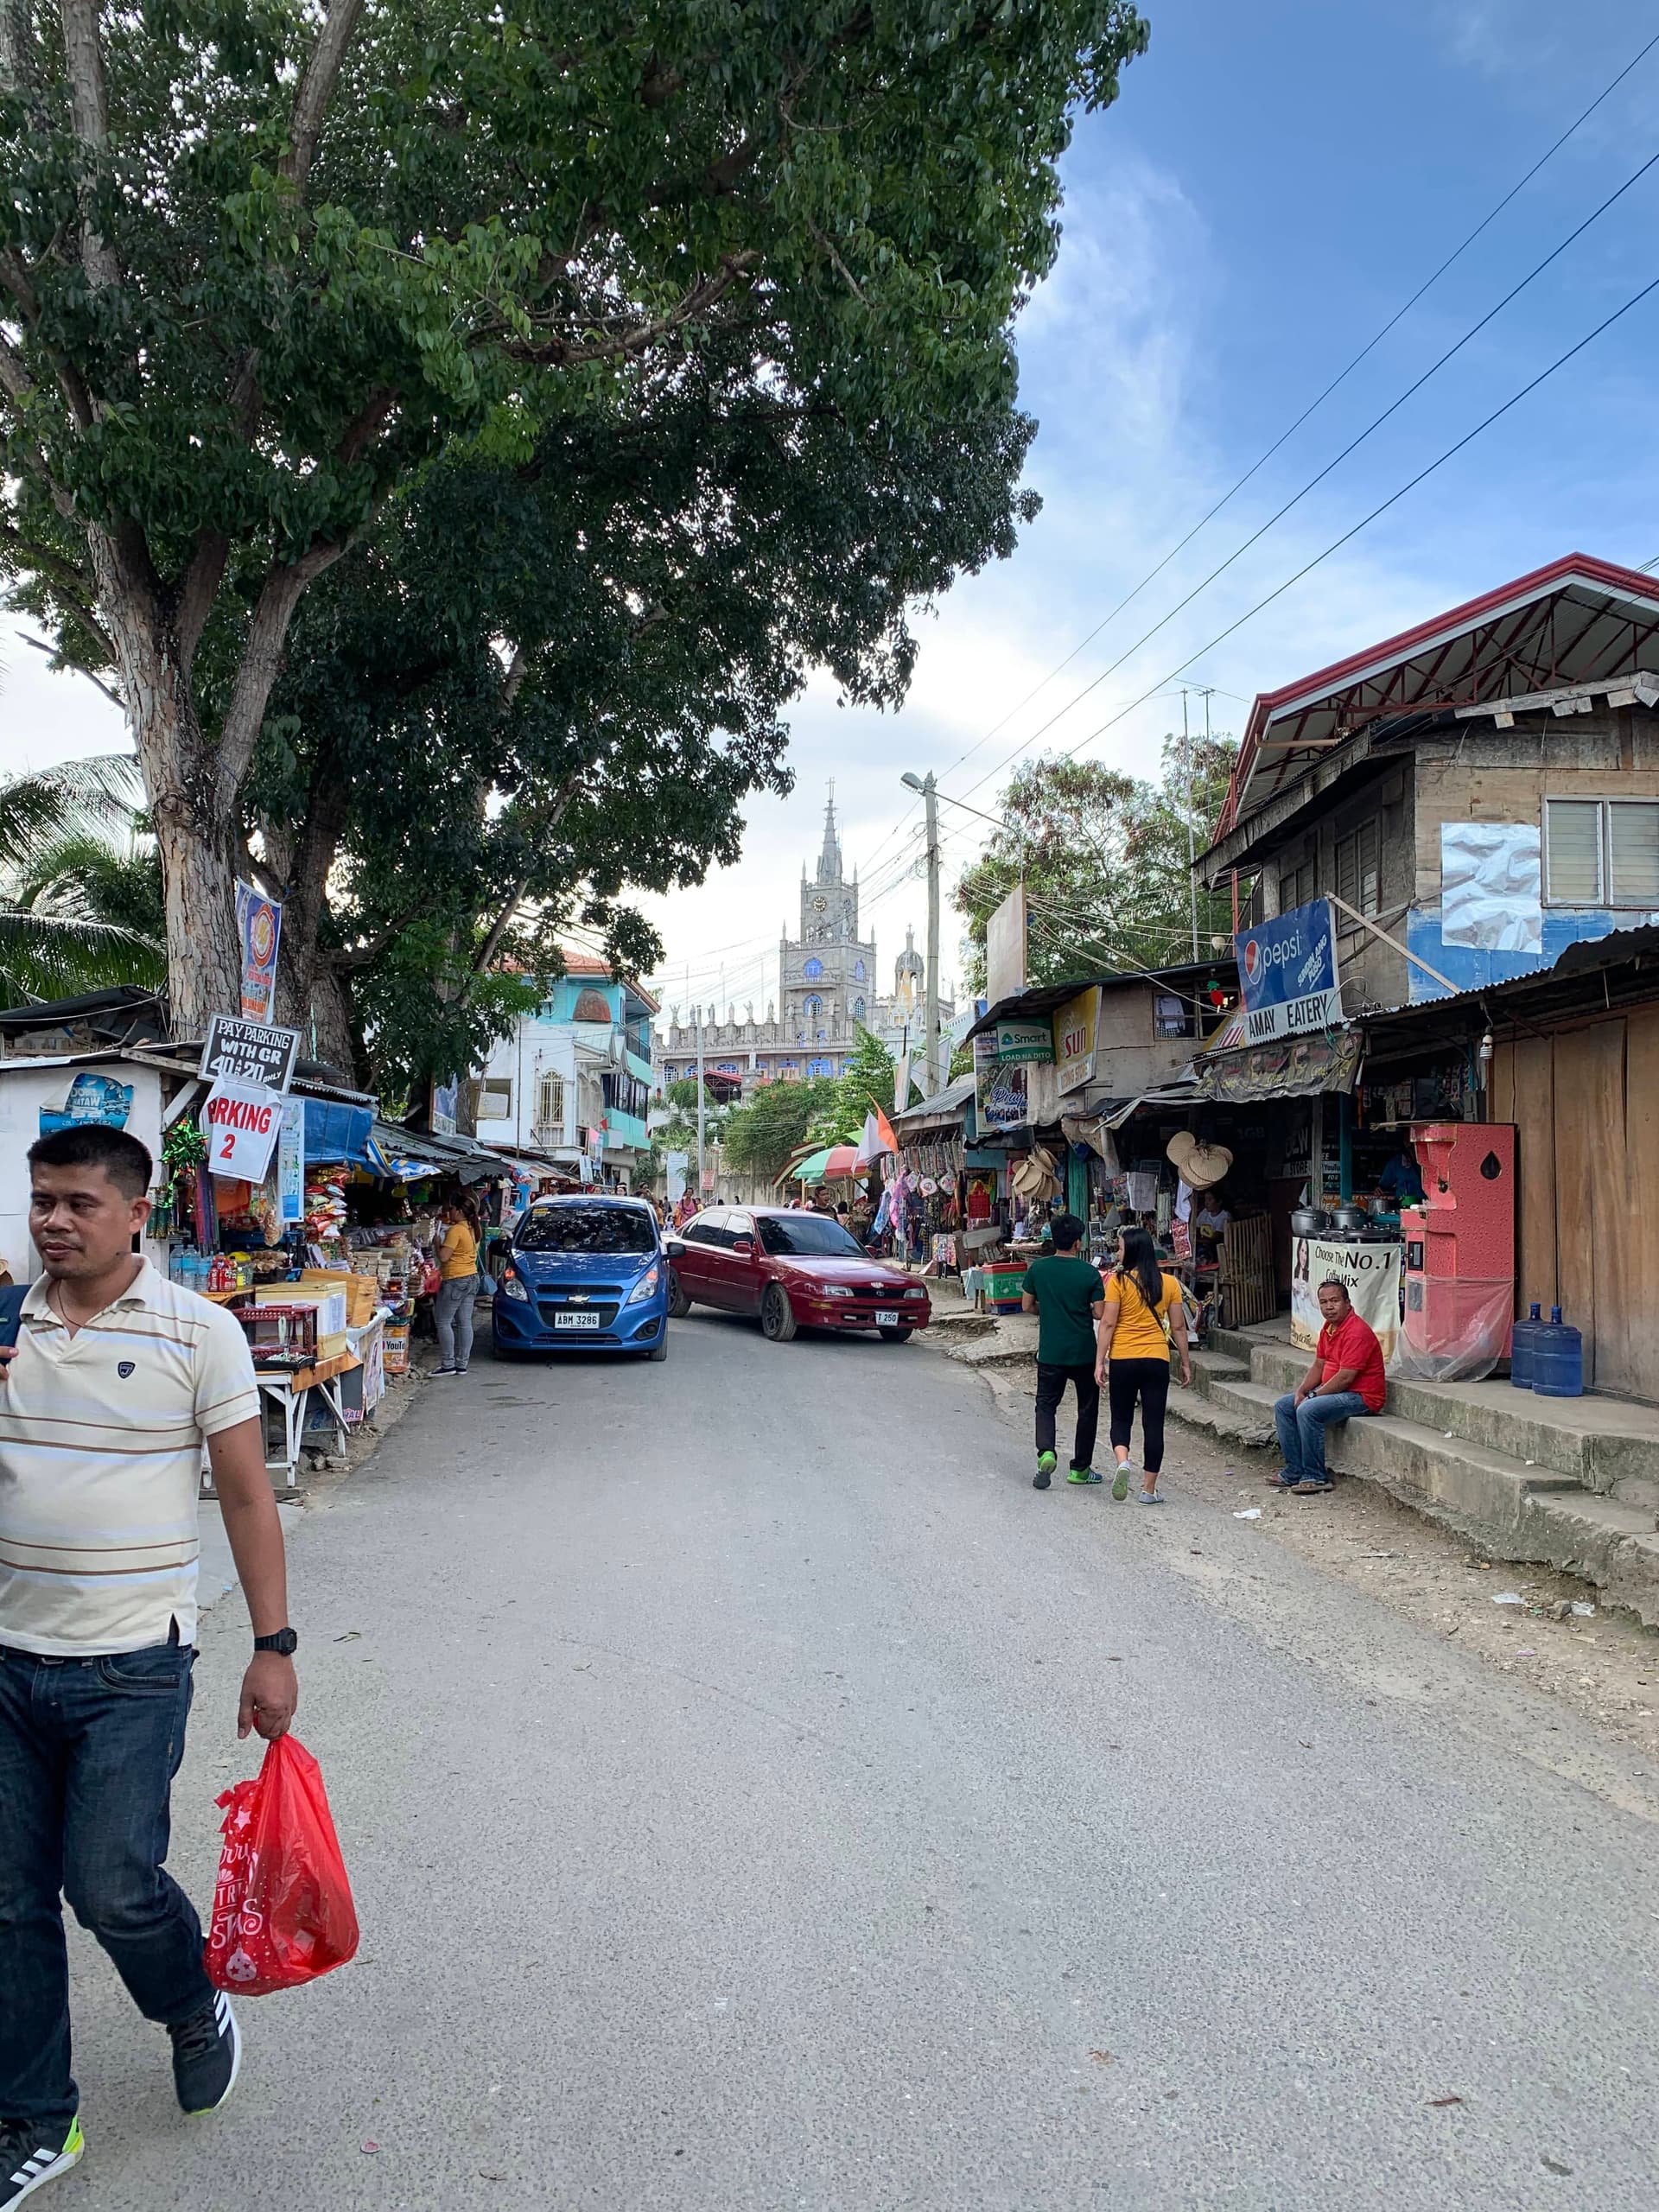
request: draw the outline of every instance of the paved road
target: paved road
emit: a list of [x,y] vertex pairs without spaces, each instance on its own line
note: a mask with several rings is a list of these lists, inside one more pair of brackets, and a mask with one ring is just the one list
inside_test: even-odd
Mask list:
[[[976,1380],[926,1350],[806,1339],[776,1348],[734,1321],[697,1316],[675,1327],[665,1365],[476,1368],[466,1382],[432,1383],[372,1465],[303,1522],[290,1545],[305,1665],[301,1733],[324,1760],[366,1931],[359,1962],[305,1993],[247,2003],[249,2056],[233,2107],[187,2128],[170,2113],[162,2042],[133,2018],[91,1947],[76,1945],[79,2055],[90,2157],[53,2201],[121,2212],[516,2207],[612,2212],[1069,2212],[1116,2208],[1650,2212],[1656,2198],[1655,1826],[1634,1781],[1622,1805],[1528,1757],[1530,1732],[1576,1725],[1513,1700],[1489,1728],[1453,1726],[1456,1656],[1211,1508],[1116,1508],[1104,1493],[1032,1492],[1027,1448]],[[230,1602],[207,1625],[194,1740],[178,1792],[176,1865],[201,1896],[211,1884],[211,1795],[244,1764],[223,1738],[242,1636]]]

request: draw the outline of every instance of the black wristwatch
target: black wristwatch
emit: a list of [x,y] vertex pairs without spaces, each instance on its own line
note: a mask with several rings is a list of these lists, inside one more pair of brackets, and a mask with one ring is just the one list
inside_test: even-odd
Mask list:
[[285,1656],[291,1656],[296,1649],[299,1641],[296,1631],[289,1625],[272,1634],[254,1638],[253,1649],[257,1652],[271,1652]]

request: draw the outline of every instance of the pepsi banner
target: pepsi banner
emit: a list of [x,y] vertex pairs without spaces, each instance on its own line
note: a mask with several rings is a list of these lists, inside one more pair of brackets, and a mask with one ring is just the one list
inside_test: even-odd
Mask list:
[[1250,1043],[1338,1027],[1343,1020],[1332,913],[1328,899],[1318,899],[1236,935],[1242,1007],[1247,1039]]

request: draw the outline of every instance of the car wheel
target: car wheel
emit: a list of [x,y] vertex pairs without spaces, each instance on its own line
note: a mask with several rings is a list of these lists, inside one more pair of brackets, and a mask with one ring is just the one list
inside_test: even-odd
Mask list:
[[658,1344],[649,1348],[645,1355],[649,1361],[658,1362],[664,1360],[667,1357],[668,1343],[665,1326]]
[[768,1285],[762,1300],[760,1315],[763,1332],[768,1340],[779,1343],[786,1343],[793,1339],[797,1332],[798,1325],[787,1295],[777,1283]]
[[883,1342],[899,1344],[907,1342],[914,1332],[910,1326],[881,1327],[879,1332]]
[[677,1274],[671,1270],[668,1300],[668,1313],[671,1318],[683,1319],[690,1312],[693,1302],[683,1292]]
[[495,1361],[505,1363],[510,1362],[517,1357],[516,1351],[508,1349],[498,1341],[492,1339],[492,1355]]

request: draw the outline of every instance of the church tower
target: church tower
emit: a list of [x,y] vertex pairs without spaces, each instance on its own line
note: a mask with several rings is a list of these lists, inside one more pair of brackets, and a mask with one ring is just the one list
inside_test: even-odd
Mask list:
[[847,881],[836,823],[832,782],[827,800],[823,843],[813,875],[803,868],[800,897],[800,934],[782,946],[782,988],[786,1038],[804,1049],[804,1073],[828,1072],[832,1049],[836,1065],[855,1040],[857,1026],[872,1021],[874,1010],[875,945],[858,938],[858,880]]

